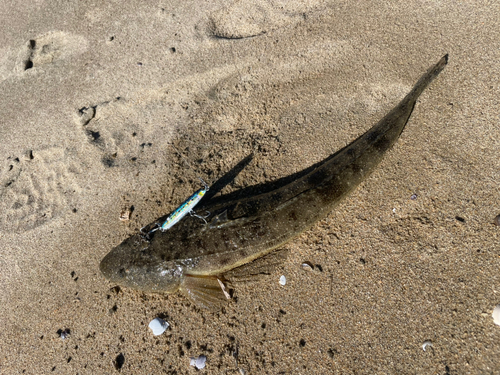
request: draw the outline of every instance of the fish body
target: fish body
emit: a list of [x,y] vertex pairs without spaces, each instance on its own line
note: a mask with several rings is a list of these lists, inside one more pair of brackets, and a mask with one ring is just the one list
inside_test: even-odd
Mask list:
[[268,254],[305,230],[324,217],[349,193],[372,172],[399,137],[404,128],[421,93],[446,66],[448,59],[447,55],[425,73],[402,101],[374,126],[346,147],[324,160],[305,175],[285,185],[266,193],[240,199],[229,200],[203,206],[210,213],[206,224],[189,216],[165,232],[157,231],[151,239],[138,234],[131,236],[107,254],[101,263],[100,268],[104,276],[111,281],[140,291],[173,293],[179,290],[201,306],[208,307],[225,298],[220,285],[224,273],[245,265]]

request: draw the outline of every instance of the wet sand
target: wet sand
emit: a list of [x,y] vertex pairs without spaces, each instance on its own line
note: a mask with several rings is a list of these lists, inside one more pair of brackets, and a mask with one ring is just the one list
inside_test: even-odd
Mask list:
[[[308,2],[148,2],[134,1],[93,5],[36,3],[1,5],[0,46],[0,315],[0,374],[160,374],[195,374],[189,357],[207,356],[204,374],[498,374],[500,327],[493,323],[492,310],[500,302],[499,251],[500,228],[493,221],[500,212],[499,110],[500,7],[493,3],[420,2],[410,1],[387,4],[312,1]],[[100,276],[99,261],[116,245],[148,223],[171,211],[200,186],[197,176],[212,184],[253,152],[254,158],[221,193],[225,194],[290,175],[321,160],[352,141],[392,109],[427,69],[446,53],[450,55],[449,65],[421,96],[403,134],[377,170],[328,217],[285,246],[291,254],[273,274],[237,287],[234,300],[218,313],[201,310],[180,295],[149,295],[117,287]],[[171,323],[164,335],[154,336],[147,324],[158,316]],[[131,211],[130,220],[119,220],[125,210]],[[300,267],[306,261],[315,266],[311,271]],[[287,285],[279,285],[280,275],[286,275]],[[172,145],[190,162],[189,168]]]

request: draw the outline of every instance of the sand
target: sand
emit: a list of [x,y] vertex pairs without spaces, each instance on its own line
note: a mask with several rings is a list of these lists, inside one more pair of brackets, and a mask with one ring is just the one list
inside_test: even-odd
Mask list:
[[[499,113],[500,7],[497,2],[415,1],[235,1],[133,1],[119,2],[10,2],[0,5],[0,311],[0,374],[188,374],[197,372],[215,374],[500,374],[500,330],[490,314],[500,301],[499,254],[500,227],[492,223],[499,211],[500,147]],[[199,309],[180,295],[149,295],[117,287],[102,278],[97,265],[105,254],[144,225],[171,211],[200,186],[197,175],[213,184],[253,151],[254,158],[221,194],[293,174],[327,157],[370,127],[399,101],[423,72],[448,52],[450,64],[422,95],[404,133],[376,171],[329,216],[286,246],[291,254],[273,274],[237,288],[234,301],[216,314]],[[158,316],[171,325],[161,336],[154,336],[147,324]],[[205,369],[190,367],[190,357],[207,356]],[[119,220],[123,210],[131,210],[130,220]],[[190,167],[177,154],[172,144],[183,154]],[[286,275],[286,285],[279,285],[280,275]],[[301,268],[308,261],[314,269]]]

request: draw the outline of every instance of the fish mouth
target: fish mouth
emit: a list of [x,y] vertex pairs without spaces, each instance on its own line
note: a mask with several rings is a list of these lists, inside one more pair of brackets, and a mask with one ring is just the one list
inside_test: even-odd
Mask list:
[[101,262],[99,267],[104,278],[111,282],[135,289],[140,289],[137,285],[136,279],[141,279],[141,275],[136,268],[122,262],[123,258],[121,255],[120,249],[114,249],[104,257]]
[[116,263],[116,258],[113,253],[115,251],[111,251],[104,257],[100,263],[99,267],[101,272],[104,277],[110,281],[115,282],[119,279],[117,276],[117,271],[116,267],[117,261]]
[[143,245],[143,240],[138,234],[128,238],[109,252],[101,261],[99,267],[101,272],[105,278],[113,282],[123,282],[127,277],[128,270],[135,256]]
[[178,290],[183,274],[182,267],[171,264],[159,264],[158,259],[147,252],[144,241],[138,236],[134,236],[129,238],[111,250],[101,261],[99,265],[100,271],[106,280],[136,290],[145,292],[162,293],[170,293]]

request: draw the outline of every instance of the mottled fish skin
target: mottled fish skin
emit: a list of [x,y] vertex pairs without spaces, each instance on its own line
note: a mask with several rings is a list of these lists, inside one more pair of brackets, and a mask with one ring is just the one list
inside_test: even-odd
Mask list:
[[166,232],[156,231],[150,240],[139,234],[133,235],[115,248],[102,260],[100,268],[104,276],[111,281],[140,291],[172,293],[180,289],[189,297],[191,293],[187,284],[197,277],[218,276],[265,255],[309,228],[325,216],[350,192],[372,172],[399,137],[409,118],[420,94],[445,67],[449,58],[447,54],[425,73],[405,98],[379,122],[349,145],[318,164],[316,168],[300,178],[271,192],[211,205],[209,201],[203,208],[212,214],[207,218],[208,225],[196,217],[187,217]]

